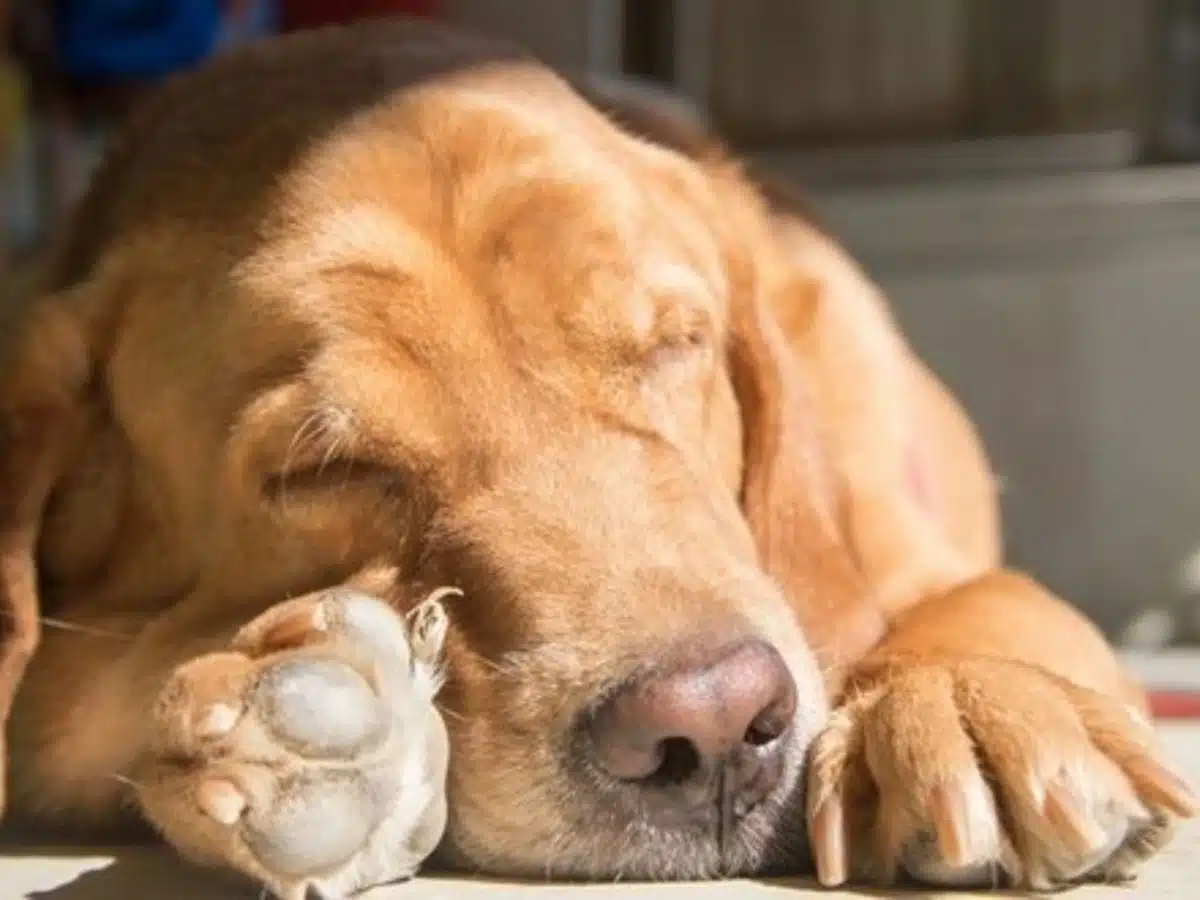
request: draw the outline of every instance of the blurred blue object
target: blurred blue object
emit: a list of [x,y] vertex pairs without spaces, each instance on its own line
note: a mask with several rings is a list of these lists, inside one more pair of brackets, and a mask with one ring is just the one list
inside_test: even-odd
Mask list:
[[265,0],[252,3],[235,22],[226,16],[224,0],[57,0],[55,28],[59,67],[73,78],[153,78],[193,66],[229,42],[269,32],[274,26],[274,2]]
[[246,0],[241,5],[241,15],[225,15],[217,39],[217,51],[222,50],[240,43],[273,34],[278,30],[279,20],[279,8],[277,0]]

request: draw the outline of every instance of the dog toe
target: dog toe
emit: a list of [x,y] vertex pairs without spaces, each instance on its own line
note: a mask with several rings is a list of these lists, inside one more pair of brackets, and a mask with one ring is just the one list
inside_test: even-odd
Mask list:
[[811,752],[809,775],[810,833],[819,880],[832,886],[857,877],[888,884],[902,873],[923,884],[944,888],[1017,887],[1044,891],[1084,880],[1126,880],[1167,841],[1178,818],[1196,814],[1197,803],[1188,788],[1157,761],[1151,732],[1116,703],[1026,666],[983,660],[895,671],[861,690],[833,716]]

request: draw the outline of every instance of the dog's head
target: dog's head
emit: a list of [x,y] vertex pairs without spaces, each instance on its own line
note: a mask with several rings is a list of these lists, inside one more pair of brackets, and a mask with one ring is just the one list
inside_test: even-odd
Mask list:
[[[692,876],[773,868],[804,857],[798,794],[806,746],[824,719],[826,674],[873,636],[876,622],[839,534],[837,490],[806,402],[807,385],[775,315],[783,305],[811,302],[805,285],[774,252],[766,210],[737,168],[704,149],[690,154],[620,129],[558,79],[524,61],[449,69],[425,33],[379,26],[292,39],[268,51],[236,55],[173,87],[133,125],[60,253],[55,290],[26,322],[1,407],[9,424],[68,421],[39,481],[8,475],[27,502],[4,509],[18,559],[41,529],[41,565],[63,586],[106,555],[167,573],[158,582],[193,584],[192,601],[247,609],[344,579],[367,565],[392,564],[404,583],[455,584],[465,595],[449,607],[447,718],[453,746],[447,861],[497,872],[591,876]],[[152,549],[131,548],[128,530],[72,529],[61,512],[96,496],[95,479],[71,479],[88,436],[103,435],[120,496],[154,526]]]

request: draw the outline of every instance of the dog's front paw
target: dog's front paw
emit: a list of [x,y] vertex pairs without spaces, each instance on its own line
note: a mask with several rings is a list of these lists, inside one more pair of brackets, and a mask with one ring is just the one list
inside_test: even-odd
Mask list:
[[446,730],[432,702],[440,683],[438,663],[447,623],[437,592],[416,609],[408,622],[378,599],[342,588],[278,605],[242,629],[227,652],[200,657],[179,668],[160,693],[150,725],[150,752],[136,773],[137,796],[145,816],[185,857],[241,871],[288,900],[304,896],[310,886],[326,898],[342,897],[369,886],[408,877],[436,846],[445,827]]
[[824,885],[836,885],[853,878],[887,884],[903,874],[923,883],[949,887],[1008,886],[1042,891],[1084,879],[1124,880],[1168,841],[1176,819],[1195,815],[1198,803],[1188,788],[1157,761],[1150,725],[1135,711],[1033,667],[984,659],[894,668],[848,698],[813,747],[808,784],[808,823],[818,875]]

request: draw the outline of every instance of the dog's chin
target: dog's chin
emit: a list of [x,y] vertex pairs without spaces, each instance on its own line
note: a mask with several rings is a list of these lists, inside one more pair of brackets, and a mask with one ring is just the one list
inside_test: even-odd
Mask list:
[[573,869],[564,865],[557,866],[549,874],[554,878],[594,881],[669,881],[706,880],[749,876],[798,875],[812,870],[800,797],[774,801],[759,807],[722,837],[712,829],[658,829],[633,825],[625,829],[621,842],[609,858],[593,859],[582,857]]
[[722,833],[716,809],[710,821],[667,828],[653,824],[623,803],[606,803],[590,791],[581,792],[561,808],[570,810],[568,822],[554,839],[541,846],[521,848],[518,853],[494,854],[463,853],[454,849],[452,838],[432,861],[437,867],[488,876],[543,881],[683,881],[755,876],[807,874],[812,871],[804,813],[804,761],[807,742],[798,742],[789,749],[784,775],[778,787],[764,801]]

